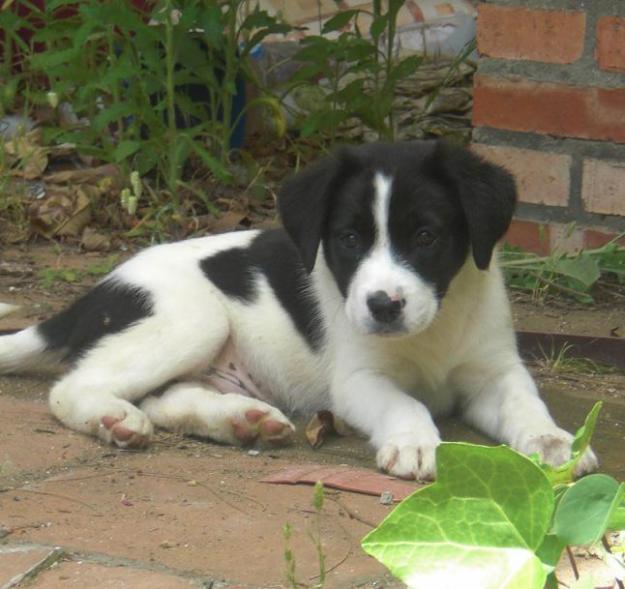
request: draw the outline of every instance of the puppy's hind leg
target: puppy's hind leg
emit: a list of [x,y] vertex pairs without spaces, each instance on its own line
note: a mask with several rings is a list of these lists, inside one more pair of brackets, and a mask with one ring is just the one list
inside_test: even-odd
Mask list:
[[54,386],[50,395],[50,406],[54,415],[71,429],[92,435],[121,447],[139,447],[148,444],[152,431],[152,424],[144,412],[131,403],[170,381],[203,369],[219,354],[229,335],[229,326],[225,308],[215,300],[208,313],[195,313],[190,309],[183,315],[176,316],[159,311],[118,333],[105,336],[78,361],[74,369]]
[[154,424],[165,429],[176,431],[186,434],[209,438],[218,442],[236,445],[246,445],[258,441],[277,445],[288,443],[292,438],[295,428],[287,418],[276,408],[262,401],[234,393],[222,394],[212,388],[198,383],[186,382],[173,385],[160,396],[148,396],[141,403],[141,408]]

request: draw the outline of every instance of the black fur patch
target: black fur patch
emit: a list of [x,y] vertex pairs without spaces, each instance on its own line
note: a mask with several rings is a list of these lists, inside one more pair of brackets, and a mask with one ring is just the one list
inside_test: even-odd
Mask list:
[[247,248],[232,248],[200,261],[201,270],[215,285],[227,295],[251,303],[255,301],[257,294],[255,283],[256,278],[260,273],[266,277],[277,298],[292,320],[296,328],[313,350],[319,349],[323,339],[322,327],[318,315],[318,308],[313,296],[308,295],[310,281],[296,248],[283,229],[261,232]]
[[150,293],[140,288],[108,280],[98,285],[59,314],[47,320],[38,326],[38,331],[45,341],[48,348],[54,350],[65,350],[65,358],[71,360],[78,358],[104,336],[120,332],[152,314],[152,305]]
[[255,296],[254,279],[251,260],[248,250],[243,248],[232,248],[200,261],[200,266],[204,274],[223,292],[227,295],[241,300],[251,302]]

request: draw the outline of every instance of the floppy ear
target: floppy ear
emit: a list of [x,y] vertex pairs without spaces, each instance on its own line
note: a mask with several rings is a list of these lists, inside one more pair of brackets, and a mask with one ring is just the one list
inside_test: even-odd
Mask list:
[[286,180],[278,196],[278,209],[285,229],[299,251],[303,263],[307,272],[311,272],[314,266],[319,245],[324,229],[328,211],[347,163],[346,152],[341,150],[314,163]]
[[482,271],[488,268],[495,245],[503,237],[511,222],[517,198],[516,186],[513,177],[501,167],[488,163],[467,149],[453,146],[440,141],[432,156],[434,167],[451,179],[453,188],[458,195],[467,221],[473,256],[477,267]]

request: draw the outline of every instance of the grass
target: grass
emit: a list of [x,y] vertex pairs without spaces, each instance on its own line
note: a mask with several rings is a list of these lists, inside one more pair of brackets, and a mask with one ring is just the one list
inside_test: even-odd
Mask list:
[[625,247],[618,244],[619,240],[625,236],[624,232],[601,247],[583,250],[576,254],[568,254],[557,250],[547,256],[541,256],[506,245],[501,252],[500,263],[503,270],[509,287],[531,293],[535,300],[544,300],[547,295],[563,295],[579,302],[590,304],[595,303],[594,290],[599,283],[611,286],[613,291],[621,289],[625,283]]
[[104,260],[93,264],[89,266],[84,270],[68,268],[45,268],[40,271],[38,276],[41,286],[47,290],[57,283],[75,283],[80,282],[86,277],[101,277],[110,273],[117,263],[118,255],[113,255]]
[[541,346],[539,347],[542,357],[537,360],[537,364],[544,370],[553,374],[572,374],[585,375],[612,374],[619,371],[616,367],[596,362],[588,358],[577,357],[572,354],[574,345],[566,343],[558,348],[552,345],[550,349],[546,350]]

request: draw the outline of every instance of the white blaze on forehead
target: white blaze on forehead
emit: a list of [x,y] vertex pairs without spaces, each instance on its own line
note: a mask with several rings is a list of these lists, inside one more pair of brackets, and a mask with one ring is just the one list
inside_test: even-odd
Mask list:
[[392,179],[381,172],[376,172],[374,179],[374,186],[375,192],[374,196],[373,211],[376,233],[376,248],[387,248],[390,246],[388,230],[389,209],[392,186]]

